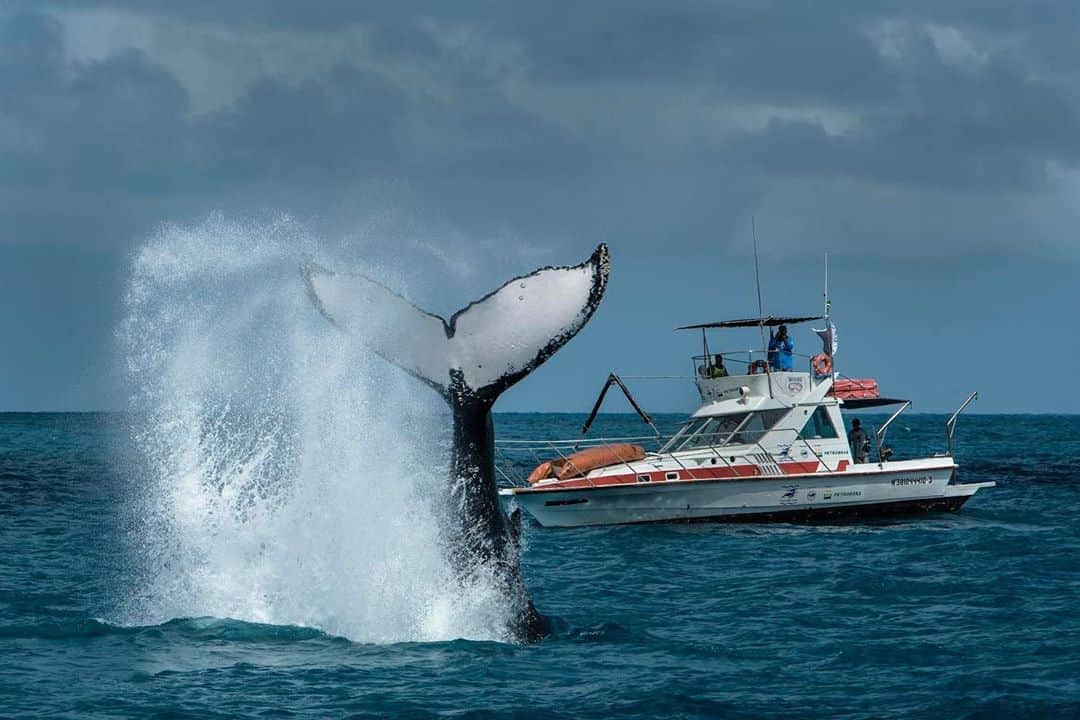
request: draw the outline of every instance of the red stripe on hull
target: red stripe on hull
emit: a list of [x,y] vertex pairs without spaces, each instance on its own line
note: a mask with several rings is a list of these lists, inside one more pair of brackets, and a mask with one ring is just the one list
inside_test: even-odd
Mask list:
[[820,463],[815,460],[813,461],[806,461],[802,462],[796,461],[784,463],[778,465],[785,474],[803,474],[816,472]]

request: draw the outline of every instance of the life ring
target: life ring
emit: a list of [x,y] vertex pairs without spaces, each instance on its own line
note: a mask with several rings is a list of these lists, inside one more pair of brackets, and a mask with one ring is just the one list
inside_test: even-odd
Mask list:
[[768,366],[765,360],[756,360],[749,364],[749,375],[758,374],[767,372],[767,368]]
[[827,354],[822,353],[814,356],[811,360],[811,365],[814,372],[817,376],[827,376],[833,373],[833,365],[831,356]]

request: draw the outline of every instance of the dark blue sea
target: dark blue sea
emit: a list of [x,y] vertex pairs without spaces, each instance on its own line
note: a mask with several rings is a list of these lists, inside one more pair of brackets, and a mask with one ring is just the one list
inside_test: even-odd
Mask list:
[[[430,717],[1025,718],[1080,717],[1080,482],[1080,416],[963,416],[956,434],[963,481],[997,481],[958,512],[884,521],[821,525],[668,525],[549,530],[527,524],[526,577],[538,607],[554,620],[555,635],[532,646],[455,638],[434,642],[369,642],[349,638],[379,636],[373,604],[403,596],[368,592],[306,613],[305,604],[327,603],[322,595],[272,598],[298,617],[322,618],[320,626],[183,615],[184,603],[154,600],[163,616],[140,622],[130,608],[171,573],[191,572],[164,559],[148,574],[145,547],[167,547],[139,517],[149,487],[125,449],[131,425],[124,415],[70,414],[0,414],[0,717]],[[943,416],[903,416],[889,433],[898,457],[944,448]],[[583,418],[567,415],[500,415],[496,421],[499,436],[573,436]],[[634,417],[608,416],[600,420],[604,434],[638,434],[641,427]],[[227,586],[218,607],[244,607],[239,589]],[[328,540],[300,547],[302,556],[341,549]],[[319,508],[307,508],[313,532],[320,522]],[[234,549],[240,568],[247,547]],[[253,548],[276,541],[262,536]]]

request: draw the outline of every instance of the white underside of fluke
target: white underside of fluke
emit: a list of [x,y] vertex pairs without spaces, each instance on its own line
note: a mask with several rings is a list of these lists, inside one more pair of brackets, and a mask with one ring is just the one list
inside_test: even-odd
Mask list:
[[468,388],[481,389],[509,376],[534,368],[585,324],[599,299],[607,273],[606,249],[601,248],[589,261],[576,267],[546,268],[515,279],[455,314],[449,321],[424,311],[375,281],[358,274],[336,273],[309,262],[303,265],[303,277],[318,308],[342,330],[361,339],[372,350],[394,364],[444,389],[450,385],[452,371],[459,369]]

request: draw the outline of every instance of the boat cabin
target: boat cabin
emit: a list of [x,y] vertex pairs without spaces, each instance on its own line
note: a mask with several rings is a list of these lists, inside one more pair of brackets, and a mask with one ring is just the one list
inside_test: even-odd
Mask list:
[[851,462],[839,407],[841,400],[832,393],[834,381],[830,356],[799,357],[806,360],[806,370],[795,369],[795,353],[789,353],[790,362],[782,362],[779,351],[755,350],[710,352],[705,330],[717,328],[772,328],[821,319],[815,316],[753,318],[685,326],[679,329],[702,329],[704,353],[693,357],[695,381],[702,403],[682,429],[661,449],[662,453],[714,448],[733,455],[757,452],[809,462],[813,459],[834,470],[839,461]]

